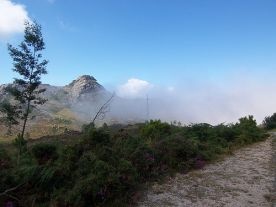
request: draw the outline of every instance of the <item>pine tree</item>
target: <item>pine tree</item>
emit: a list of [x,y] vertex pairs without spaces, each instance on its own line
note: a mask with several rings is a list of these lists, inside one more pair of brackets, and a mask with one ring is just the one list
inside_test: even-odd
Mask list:
[[43,39],[41,31],[41,26],[36,22],[26,22],[25,24],[24,39],[18,47],[18,48],[11,46],[13,45],[8,44],[9,53],[13,60],[13,70],[20,75],[20,78],[15,78],[13,86],[8,88],[8,92],[13,96],[17,103],[15,110],[20,111],[20,117],[22,120],[22,127],[21,132],[19,136],[22,139],[24,139],[26,129],[26,125],[30,114],[35,106],[40,105],[45,103],[45,99],[41,98],[40,94],[46,90],[40,87],[41,83],[41,76],[47,73],[46,66],[48,62],[47,60],[42,60],[42,56],[41,52],[45,49],[45,45]]

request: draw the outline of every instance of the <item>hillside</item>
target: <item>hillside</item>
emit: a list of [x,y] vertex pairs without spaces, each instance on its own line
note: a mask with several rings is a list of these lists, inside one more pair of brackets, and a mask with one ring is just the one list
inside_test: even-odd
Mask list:
[[[267,135],[264,130],[259,128],[252,116],[242,118],[234,125],[220,125],[214,126],[204,123],[185,126],[178,126],[158,121],[125,126],[114,125],[97,128],[91,125],[84,127],[82,132],[68,133],[57,136],[49,136],[26,142],[20,154],[19,150],[20,145],[0,143],[0,166],[4,169],[0,171],[0,205],[4,206],[10,203],[16,206],[76,206],[80,207],[93,206],[119,207],[135,205],[139,200],[146,187],[152,184],[167,179],[172,175],[178,174],[167,183],[159,185],[153,185],[154,190],[145,201],[139,204],[146,206],[194,206],[212,206],[216,201],[220,204],[227,206],[258,206],[268,203],[263,196],[269,196],[267,187],[271,186],[272,177],[269,173],[268,163],[271,155],[270,138],[266,142]],[[224,157],[225,161],[209,165],[207,165]],[[240,148],[249,144],[255,144],[241,150]],[[236,205],[227,205],[233,201],[237,201]],[[247,205],[243,205],[245,201]]]
[[[54,86],[47,84],[43,84],[39,87],[47,89],[42,95],[42,97],[48,100],[45,104],[34,109],[33,113],[34,117],[29,121],[29,128],[32,128],[29,136],[33,137],[61,132],[63,132],[65,128],[74,129],[79,129],[85,123],[90,121],[99,107],[111,94],[100,84],[97,81],[93,76],[83,75],[74,80],[66,86]],[[0,101],[5,99],[12,100],[5,90],[8,86],[15,86],[12,84],[0,85]],[[4,127],[0,125],[2,137],[6,131]],[[13,132],[17,132],[15,128]]]

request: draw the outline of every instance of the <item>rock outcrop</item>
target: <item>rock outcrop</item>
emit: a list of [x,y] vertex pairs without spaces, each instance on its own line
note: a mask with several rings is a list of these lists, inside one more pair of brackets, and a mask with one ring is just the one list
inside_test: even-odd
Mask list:
[[70,98],[73,102],[77,102],[80,101],[85,100],[88,98],[94,97],[98,95],[100,93],[104,93],[106,92],[103,86],[98,83],[96,79],[92,76],[87,75],[83,75],[78,78],[70,83],[70,84],[64,87],[64,89],[68,94]]

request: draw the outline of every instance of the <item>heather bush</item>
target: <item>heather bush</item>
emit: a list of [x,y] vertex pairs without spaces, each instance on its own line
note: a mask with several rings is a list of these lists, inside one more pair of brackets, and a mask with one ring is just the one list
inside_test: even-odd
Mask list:
[[171,126],[167,123],[162,122],[159,120],[156,121],[152,120],[148,123],[146,123],[146,125],[141,129],[141,133],[142,137],[146,138],[150,143],[156,141],[157,141],[171,134]]
[[145,145],[144,146],[140,146],[135,149],[130,155],[129,161],[130,160],[132,164],[135,168],[138,174],[142,180],[148,180],[152,178],[155,174],[155,169],[154,171],[156,160],[155,155],[153,149]]
[[96,128],[91,124],[83,127],[83,133],[75,136],[72,140],[61,145],[49,142],[37,142],[24,148],[20,156],[16,153],[9,155],[0,147],[0,182],[0,193],[9,188],[19,186],[12,194],[16,199],[4,196],[0,197],[0,205],[11,202],[15,205],[19,205],[18,199],[21,206],[125,206],[129,205],[133,196],[143,183],[149,182],[175,172],[187,172],[191,169],[200,169],[209,161],[213,160],[221,154],[228,152],[232,149],[264,139],[265,135],[264,131],[258,127],[252,116],[240,118],[239,123],[226,125],[222,124],[215,126],[204,123],[185,126],[163,123],[159,120],[141,124],[124,126],[120,125]]
[[182,172],[186,172],[194,166],[196,158],[199,156],[198,147],[198,143],[192,139],[188,139],[184,137],[177,134],[176,135],[168,137],[156,143],[154,147],[159,164],[159,165],[163,166],[167,166],[167,170],[168,169],[178,170]]

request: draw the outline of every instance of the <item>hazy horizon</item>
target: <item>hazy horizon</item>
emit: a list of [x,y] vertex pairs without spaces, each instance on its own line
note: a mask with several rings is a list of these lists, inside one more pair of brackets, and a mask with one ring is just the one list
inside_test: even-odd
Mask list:
[[207,122],[215,124],[223,122],[234,122],[243,115],[254,115],[259,124],[267,116],[275,112],[276,97],[272,95],[275,88],[276,62],[276,1],[270,0],[221,1],[217,0],[200,1],[160,0],[144,0],[92,1],[38,0],[0,0],[0,77],[0,84],[10,83],[16,75],[12,70],[12,62],[7,49],[7,42],[17,46],[23,38],[24,20],[36,20],[41,24],[43,36],[46,44],[46,49],[43,54],[50,62],[47,68],[49,74],[43,77],[43,83],[60,86],[68,84],[79,76],[85,74],[94,76],[102,85],[110,91],[115,91],[118,96],[128,99],[144,99],[149,95],[152,118],[159,118],[170,121],[175,119],[186,123],[193,122]]

